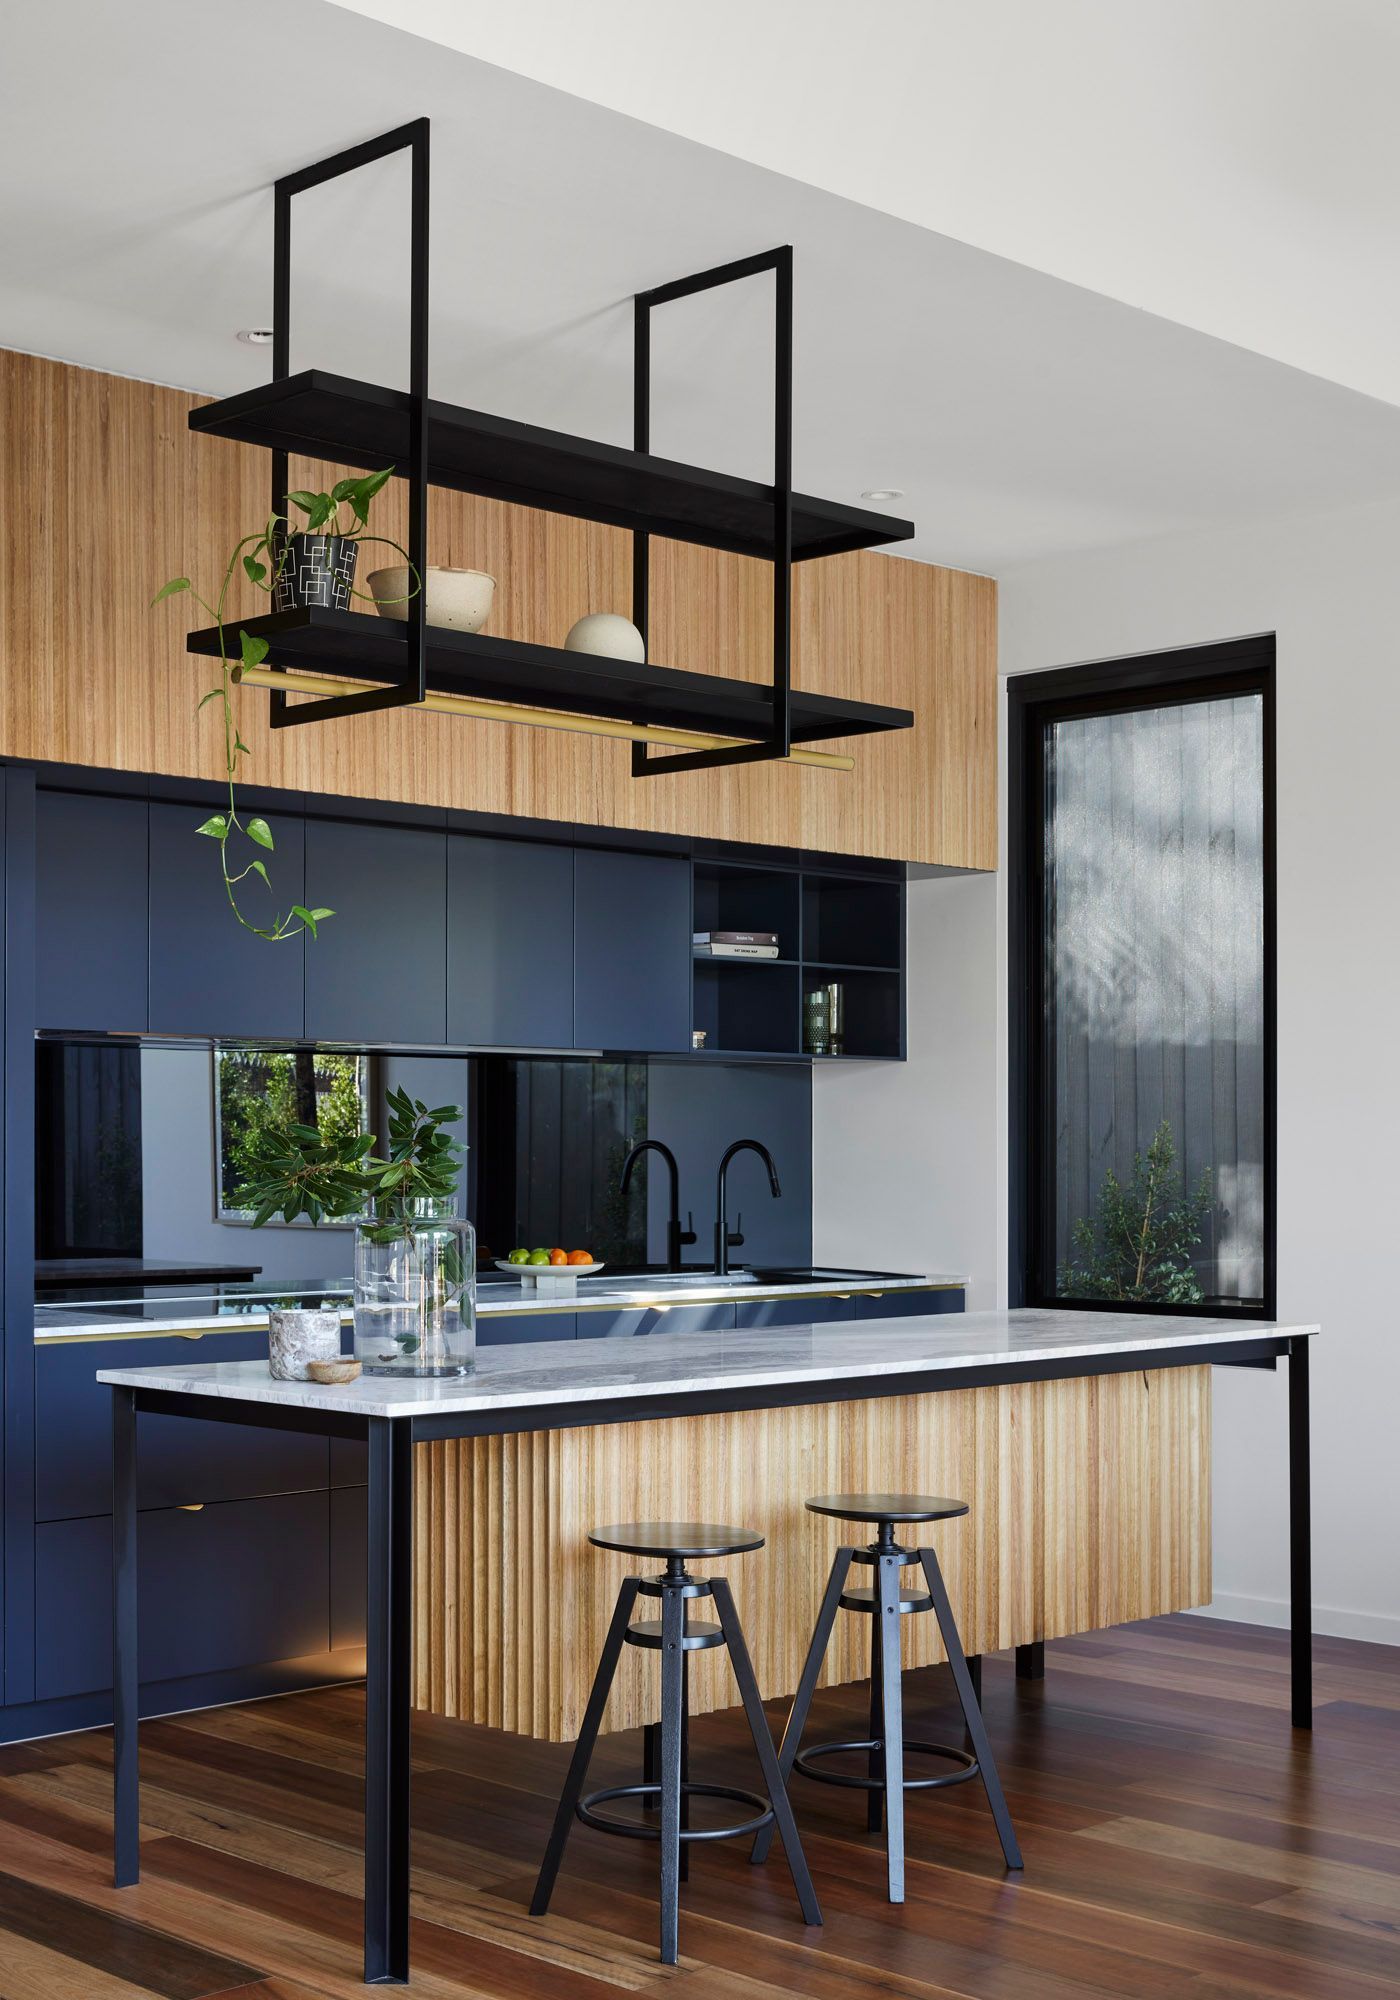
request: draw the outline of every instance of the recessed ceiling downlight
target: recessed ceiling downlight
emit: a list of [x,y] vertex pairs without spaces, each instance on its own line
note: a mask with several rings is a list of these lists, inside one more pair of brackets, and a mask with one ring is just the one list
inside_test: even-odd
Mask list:
[[886,502],[900,499],[904,497],[904,489],[886,488],[884,489],[867,489],[862,491],[861,497],[867,500],[877,502]]
[[266,327],[254,327],[238,330],[236,337],[241,342],[252,345],[261,345],[270,344],[275,338],[274,328]]

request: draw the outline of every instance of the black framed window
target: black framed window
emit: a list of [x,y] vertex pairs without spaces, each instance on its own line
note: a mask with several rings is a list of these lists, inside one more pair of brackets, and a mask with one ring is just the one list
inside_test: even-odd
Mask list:
[[1274,643],[1271,637],[1016,678],[1009,687],[1011,930],[1011,1298],[1022,1303],[1266,1316],[1274,1314],[1275,1066],[1273,723]]

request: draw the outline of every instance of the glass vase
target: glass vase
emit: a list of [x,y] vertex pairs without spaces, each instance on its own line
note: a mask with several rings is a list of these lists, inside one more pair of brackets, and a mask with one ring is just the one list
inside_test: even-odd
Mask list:
[[470,1374],[475,1368],[476,1326],[475,1234],[470,1222],[455,1213],[452,1199],[413,1201],[404,1210],[391,1203],[357,1226],[355,1247],[354,1326],[355,1354],[367,1376],[448,1377]]

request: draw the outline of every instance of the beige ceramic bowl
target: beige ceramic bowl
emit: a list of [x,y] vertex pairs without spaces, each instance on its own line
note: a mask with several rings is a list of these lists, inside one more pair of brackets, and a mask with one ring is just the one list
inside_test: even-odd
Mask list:
[[[491,613],[496,578],[477,570],[428,565],[426,588],[426,615],[428,624],[470,633],[480,632]],[[408,566],[394,566],[373,571],[367,579],[381,616],[407,621],[410,580]]]

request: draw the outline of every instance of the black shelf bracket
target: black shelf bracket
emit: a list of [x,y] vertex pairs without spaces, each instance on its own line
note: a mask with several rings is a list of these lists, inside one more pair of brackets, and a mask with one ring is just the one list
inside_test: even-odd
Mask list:
[[[319,163],[278,179],[274,187],[273,381],[285,380],[290,374],[291,206],[295,195],[406,149],[411,155],[410,274],[410,394],[408,467],[408,557],[419,584],[407,606],[408,639],[402,676],[389,686],[345,695],[292,702],[282,689],[272,692],[270,725],[279,728],[420,703],[427,693],[426,590],[427,435],[429,331],[429,120],[424,117],[340,152]],[[274,447],[271,468],[271,513],[280,514],[285,506],[289,480],[289,453]]]
[[[792,485],[792,387],[793,255],[791,246],[780,247],[636,294],[634,304],[634,450],[650,451],[650,315],[657,306],[772,270],[775,278],[772,676],[770,727],[766,736],[750,744],[652,757],[645,742],[632,744],[632,776],[638,777],[785,759],[792,749],[791,709]],[[649,534],[639,529],[633,533],[633,620],[646,643],[649,657]]]

